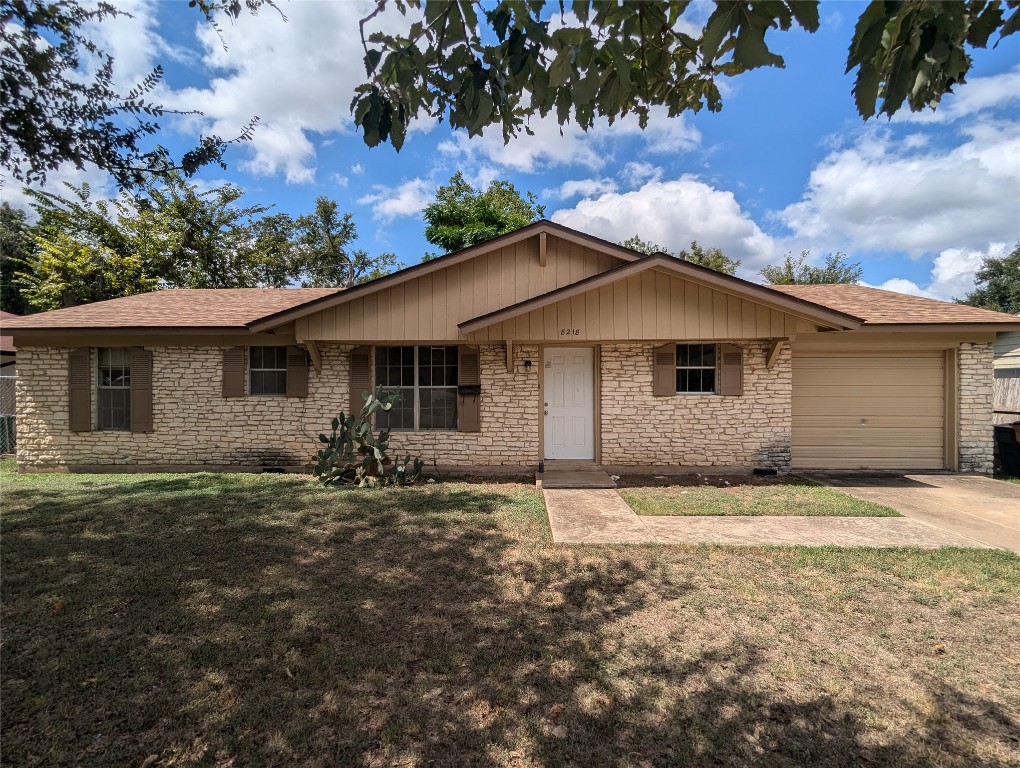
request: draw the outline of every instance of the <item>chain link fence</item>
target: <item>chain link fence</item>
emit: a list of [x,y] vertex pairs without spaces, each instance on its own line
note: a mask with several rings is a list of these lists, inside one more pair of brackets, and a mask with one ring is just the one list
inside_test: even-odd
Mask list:
[[15,436],[16,388],[15,384],[16,380],[14,376],[0,376],[0,454],[11,454],[15,452]]

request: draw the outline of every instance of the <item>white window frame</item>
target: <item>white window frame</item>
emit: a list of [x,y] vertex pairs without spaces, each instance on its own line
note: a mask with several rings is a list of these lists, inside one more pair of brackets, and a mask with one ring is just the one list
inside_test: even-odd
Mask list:
[[[676,342],[674,354],[676,362],[674,366],[674,382],[676,377],[676,371],[683,370],[691,371],[696,370],[702,371],[707,370],[714,370],[714,379],[713,390],[709,391],[676,390],[676,394],[688,396],[710,396],[719,394],[720,380],[720,344],[716,343],[690,342]],[[710,366],[679,365],[679,346],[691,347],[696,346],[704,347],[711,346],[715,348],[715,364]]]
[[[281,345],[251,345],[246,350],[246,388],[248,396],[257,397],[285,397],[287,394],[286,374],[288,369],[286,364],[287,358],[286,347]],[[251,389],[251,375],[253,371],[264,372],[284,372],[284,387],[282,392],[273,392],[253,393]],[[252,357],[251,350],[255,348],[263,349],[267,348],[278,349],[284,349],[284,368],[264,368],[266,367],[254,368],[252,365]]]
[[[130,396],[131,358],[129,350],[123,347],[95,347],[95,379],[96,383],[95,402],[95,431],[124,432],[131,430],[131,400]],[[119,390],[128,392],[125,409],[128,423],[123,427],[103,426],[101,422],[101,416],[100,393],[104,391],[113,391]],[[124,365],[120,366],[120,370],[127,370],[128,384],[103,386],[101,358],[104,350],[121,352],[124,356]]]
[[[376,382],[377,372],[376,357],[379,349],[413,347],[413,383],[410,387],[412,391],[413,409],[413,427],[389,427],[390,432],[458,432],[457,416],[454,412],[454,425],[450,427],[436,428],[421,428],[420,423],[421,410],[419,392],[424,389],[452,389],[456,393],[457,385],[420,385],[419,350],[424,347],[433,348],[443,348],[448,354],[451,349],[456,357],[457,347],[452,345],[434,344],[422,345],[395,344],[373,346],[372,374],[374,386]],[[405,389],[409,387],[403,386],[396,388]],[[458,370],[457,374],[459,379],[459,360],[458,365]]]

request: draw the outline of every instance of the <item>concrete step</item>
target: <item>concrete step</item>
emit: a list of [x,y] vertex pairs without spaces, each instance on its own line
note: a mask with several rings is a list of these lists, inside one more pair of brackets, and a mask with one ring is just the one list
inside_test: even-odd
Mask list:
[[543,473],[536,473],[536,486],[545,489],[611,489],[617,487],[615,482],[605,471],[553,470],[548,470]]

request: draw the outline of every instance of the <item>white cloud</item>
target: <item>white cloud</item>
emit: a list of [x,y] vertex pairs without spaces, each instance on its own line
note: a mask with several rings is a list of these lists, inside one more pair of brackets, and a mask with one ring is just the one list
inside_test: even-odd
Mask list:
[[929,281],[924,287],[920,286],[915,282],[902,278],[891,278],[878,287],[899,292],[936,299],[949,300],[962,297],[974,289],[976,273],[986,258],[1003,258],[1011,247],[1006,243],[994,243],[984,250],[952,248],[944,250],[935,258]]
[[[76,168],[73,163],[65,162],[55,170],[47,172],[47,180],[45,184],[33,184],[31,188],[57,194],[63,196],[70,194],[65,182],[77,187],[85,183],[89,184],[93,198],[112,198],[116,193],[116,189],[109,175],[91,164],[83,169]],[[5,202],[16,208],[28,210],[31,199],[24,191],[24,185],[16,180],[6,168],[0,168],[0,202]]]
[[587,198],[597,195],[616,191],[617,185],[613,179],[607,178],[588,178],[590,179],[571,180],[565,181],[557,187],[543,189],[541,194],[545,197],[564,200],[579,196]]
[[620,174],[624,181],[630,185],[636,187],[652,181],[659,181],[662,177],[664,172],[662,167],[643,161],[632,161],[625,164]]
[[389,221],[399,217],[411,217],[419,215],[423,208],[433,200],[436,186],[420,178],[415,178],[404,182],[394,187],[388,187],[384,185],[374,185],[372,193],[359,199],[358,203],[372,206],[374,218]]
[[364,173],[364,166],[360,163],[352,165],[350,170],[353,175],[360,175]]
[[897,141],[890,130],[867,131],[849,148],[835,150],[813,169],[803,198],[778,214],[793,232],[793,241],[846,250],[903,251],[914,258],[948,248],[985,249],[990,242],[1016,241],[1020,236],[1017,195],[1020,188],[1020,126],[1014,122],[984,121],[960,128],[956,146],[930,148],[921,140]]
[[926,123],[951,123],[984,111],[998,108],[1020,102],[1020,65],[1009,71],[991,76],[970,78],[966,84],[956,87],[956,91],[943,97],[939,106],[933,111],[928,110],[915,113],[904,109],[893,118],[893,122]]
[[[270,175],[282,174],[289,183],[305,183],[314,179],[316,156],[311,134],[352,134],[355,128],[349,110],[355,86],[365,78],[358,22],[373,9],[374,3],[360,1],[339,3],[288,3],[284,8],[286,20],[269,8],[256,16],[243,12],[235,22],[220,21],[223,40],[204,20],[195,27],[205,69],[220,74],[204,86],[185,88],[171,95],[176,107],[201,110],[206,117],[185,122],[185,126],[214,132],[224,137],[233,137],[256,115],[262,118],[252,140],[244,145],[249,158],[242,166],[255,174]],[[400,14],[382,14],[375,28],[403,23]]]
[[573,208],[557,210],[551,217],[553,221],[611,241],[620,241],[634,235],[659,244],[673,251],[686,247],[693,239],[706,247],[720,247],[727,256],[744,261],[741,271],[749,275],[772,260],[776,252],[775,244],[741,208],[732,193],[714,188],[690,174],[675,180],[650,182],[636,190],[623,193],[606,193],[595,199],[581,200]]
[[440,144],[438,149],[453,159],[478,161],[526,173],[537,173],[547,168],[559,166],[581,166],[593,170],[602,169],[613,157],[613,143],[621,139],[639,137],[643,144],[643,152],[657,154],[676,154],[693,150],[701,144],[701,134],[695,127],[687,123],[684,115],[669,117],[664,107],[652,108],[647,129],[641,130],[636,115],[630,114],[610,126],[606,119],[598,118],[592,129],[586,132],[571,122],[561,128],[552,113],[543,118],[535,118],[529,124],[534,136],[523,133],[504,145],[501,131],[495,125],[481,136],[470,138],[462,130]]

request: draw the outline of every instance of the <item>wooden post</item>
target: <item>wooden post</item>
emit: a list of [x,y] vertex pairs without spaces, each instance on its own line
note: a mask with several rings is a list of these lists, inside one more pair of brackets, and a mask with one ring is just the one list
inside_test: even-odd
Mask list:
[[320,352],[317,347],[315,341],[309,340],[305,340],[305,345],[307,349],[316,373],[321,373],[322,362]]

